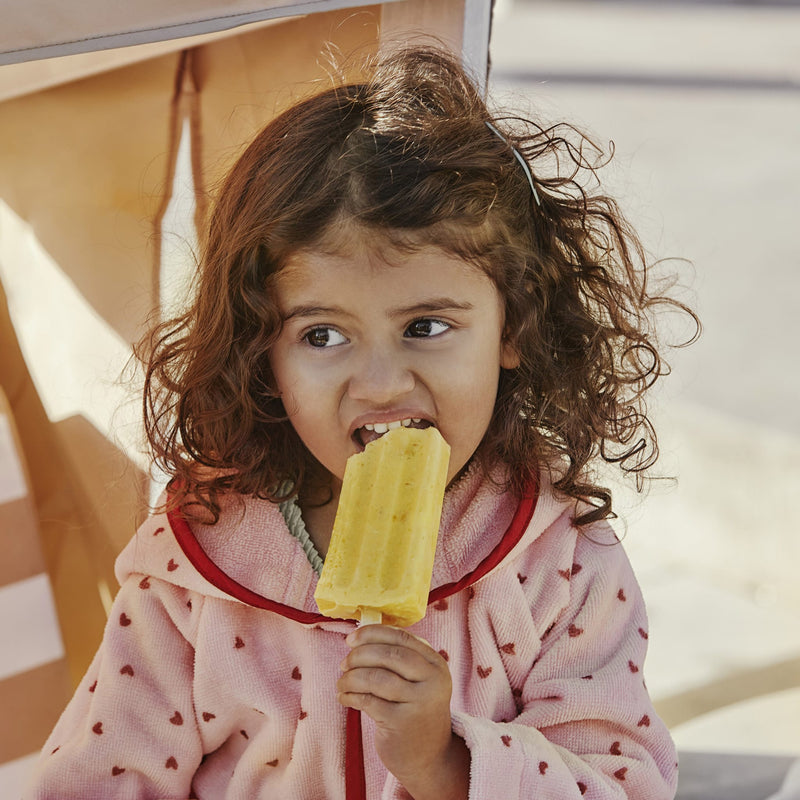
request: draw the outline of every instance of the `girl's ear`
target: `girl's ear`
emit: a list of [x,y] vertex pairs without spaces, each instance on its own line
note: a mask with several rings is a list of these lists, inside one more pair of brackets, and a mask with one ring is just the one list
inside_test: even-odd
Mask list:
[[513,336],[507,330],[501,343],[500,360],[500,367],[506,369],[514,369],[519,366],[521,361],[517,347]]

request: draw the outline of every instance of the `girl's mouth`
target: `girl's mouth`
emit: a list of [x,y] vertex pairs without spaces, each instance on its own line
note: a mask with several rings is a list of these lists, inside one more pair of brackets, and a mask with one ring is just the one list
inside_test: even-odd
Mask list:
[[404,418],[402,419],[389,422],[367,423],[355,430],[352,437],[355,442],[360,448],[364,448],[369,443],[379,438],[390,430],[393,430],[401,427],[422,429],[431,427],[432,423],[421,418]]

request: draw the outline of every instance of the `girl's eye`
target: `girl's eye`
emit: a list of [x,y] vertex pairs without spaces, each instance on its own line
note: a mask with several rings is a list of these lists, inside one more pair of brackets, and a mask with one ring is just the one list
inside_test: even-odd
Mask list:
[[422,338],[433,337],[441,334],[450,329],[450,325],[440,320],[427,318],[415,320],[405,329],[404,336],[407,338]]
[[315,348],[324,348],[342,344],[348,340],[339,332],[333,328],[327,327],[318,327],[310,330],[303,336],[303,340],[311,346]]

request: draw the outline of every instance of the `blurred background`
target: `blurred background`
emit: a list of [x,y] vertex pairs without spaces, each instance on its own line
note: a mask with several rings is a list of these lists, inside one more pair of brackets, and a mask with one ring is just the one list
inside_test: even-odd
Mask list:
[[[652,628],[647,682],[681,745],[800,752],[800,706],[794,693],[800,685],[800,529],[796,511],[800,493],[800,251],[796,235],[800,204],[800,9],[795,3],[639,2],[503,0],[496,6],[491,43],[491,88],[504,105],[527,105],[547,121],[572,120],[608,151],[611,142],[616,153],[607,172],[612,196],[616,193],[654,258],[685,258],[672,264],[686,290],[680,295],[699,312],[705,331],[696,345],[672,353],[673,375],[664,381],[654,409],[663,452],[662,473],[677,476],[677,484],[653,485],[645,502],[623,493],[622,522],[627,523],[626,544],[648,601]],[[719,715],[712,742],[707,739],[701,713],[752,699],[754,707],[773,702],[786,708],[786,727],[760,726],[757,713],[738,725]]]
[[[649,606],[651,631],[647,684],[682,751],[800,754],[800,526],[796,511],[800,494],[800,252],[796,233],[800,207],[800,8],[795,2],[631,2],[502,0],[496,6],[492,33],[490,87],[503,106],[529,107],[546,121],[572,120],[615,157],[603,173],[654,257],[686,259],[672,264],[686,290],[680,296],[697,310],[705,330],[696,345],[672,354],[673,375],[664,381],[653,409],[662,451],[660,471],[678,481],[653,484],[644,502],[622,488],[619,525]],[[708,763],[694,785],[681,787],[688,797],[719,770]],[[715,796],[738,796],[733,786]],[[754,784],[750,797],[765,797]]]
[[[776,790],[800,747],[800,524],[800,358],[800,254],[796,235],[800,206],[800,6],[797,2],[497,0],[491,26],[478,21],[467,60],[477,61],[489,40],[489,91],[496,107],[530,114],[544,122],[571,121],[615,157],[599,175],[641,234],[650,254],[678,273],[681,298],[697,310],[705,330],[694,346],[672,353],[673,374],[660,386],[652,408],[663,452],[658,472],[678,479],[653,483],[644,502],[626,485],[617,486],[621,530],[651,614],[647,684],[682,753],[681,798],[763,799]],[[42,739],[94,652],[115,586],[111,565],[143,514],[149,495],[148,465],[142,449],[138,400],[120,377],[150,309],[179,303],[188,289],[195,214],[202,215],[205,193],[263,119],[327,76],[326,40],[345,52],[377,47],[377,19],[396,36],[418,26],[447,38],[458,7],[464,32],[479,3],[413,1],[260,23],[233,38],[201,39],[195,51],[161,47],[79,79],[41,78],[35,93],[5,67],[0,68],[0,388],[0,538],[2,553],[14,555],[20,525],[38,532],[43,546],[18,571],[0,570],[0,706],[18,718],[21,699],[37,695],[43,722],[28,732],[29,744]],[[15,728],[0,729],[0,788],[18,780],[31,760]],[[50,71],[71,70],[81,54],[60,58]],[[30,656],[14,656],[7,642],[26,640]],[[51,236],[55,217],[68,222],[66,239]],[[25,670],[48,690],[21,689]],[[48,153],[47,169],[30,170],[39,153]]]

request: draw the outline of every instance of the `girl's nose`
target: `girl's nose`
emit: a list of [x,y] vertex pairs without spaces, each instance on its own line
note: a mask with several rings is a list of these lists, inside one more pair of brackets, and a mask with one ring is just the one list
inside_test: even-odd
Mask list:
[[379,404],[385,404],[412,391],[415,385],[415,378],[409,366],[401,356],[390,349],[374,347],[358,361],[350,378],[348,392],[352,399]]

